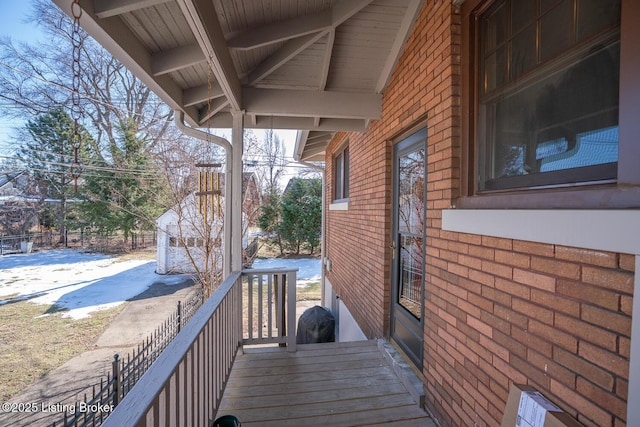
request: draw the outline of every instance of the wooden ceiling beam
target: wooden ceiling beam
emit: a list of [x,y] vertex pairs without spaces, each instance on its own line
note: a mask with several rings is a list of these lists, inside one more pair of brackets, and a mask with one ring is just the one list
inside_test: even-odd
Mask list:
[[165,3],[171,0],[94,0],[94,14],[101,19],[119,15],[141,9]]
[[424,0],[412,0],[408,6],[401,24],[401,26],[396,34],[390,53],[388,55],[376,86],[376,92],[380,93],[386,86],[397,61],[401,53],[403,47],[420,10]]
[[338,26],[347,20],[370,4],[374,0],[342,0],[334,5],[331,9],[332,17],[332,27],[334,28]]
[[182,69],[205,62],[206,62],[206,58],[202,52],[201,48],[196,44],[194,45],[186,46],[182,46],[169,50],[156,53],[152,55],[152,72],[154,76],[165,74]]
[[285,64],[291,59],[312,45],[326,34],[323,31],[294,39],[287,42],[283,47],[279,49],[252,70],[248,77],[247,85],[251,86],[263,79]]
[[[95,13],[93,0],[78,0],[83,12],[80,21],[81,27],[117,59],[139,79],[173,109],[184,111],[188,123],[194,126],[197,122],[198,114],[197,109],[190,107],[184,107],[182,102],[183,90],[167,75],[153,76],[151,71],[152,55],[125,24],[122,20],[116,17],[101,19]],[[71,16],[71,11],[68,0],[51,0],[65,12]]]
[[265,25],[245,31],[231,38],[227,43],[230,48],[242,50],[252,49],[320,32],[328,31],[332,26],[332,18],[330,9],[315,14],[307,15],[294,18]]
[[246,111],[260,115],[311,117],[361,119],[378,119],[381,115],[381,94],[319,91],[243,88],[244,107]]
[[207,102],[210,99],[214,99],[225,96],[222,89],[217,81],[211,83],[211,88],[206,84],[186,89],[183,92],[183,102],[185,107],[199,104]]
[[199,45],[207,58],[216,79],[220,84],[222,90],[229,102],[231,109],[237,111],[242,110],[242,92],[241,83],[236,71],[225,39],[219,22],[217,13],[211,0],[177,0],[180,8],[186,19]]

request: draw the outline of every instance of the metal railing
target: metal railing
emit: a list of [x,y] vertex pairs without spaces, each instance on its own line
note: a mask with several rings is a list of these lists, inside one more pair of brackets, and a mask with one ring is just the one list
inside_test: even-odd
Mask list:
[[24,245],[28,243],[32,245],[29,250],[39,250],[60,247],[82,249],[89,249],[99,252],[114,252],[114,248],[118,252],[132,250],[132,251],[151,247],[157,244],[157,232],[132,233],[126,243],[122,235],[108,235],[82,230],[77,231],[67,231],[61,239],[59,234],[50,231],[17,235],[8,235],[4,236],[0,235],[0,255],[4,255],[27,252]]
[[[124,357],[115,354],[112,363],[112,370],[105,378],[101,378],[100,383],[93,386],[90,399],[85,393],[84,399],[72,405],[61,405],[65,408],[60,420],[53,422],[52,427],[59,425],[65,427],[95,427],[101,425],[108,416],[111,409],[116,407],[169,344],[193,316],[202,303],[203,291],[200,287],[184,304],[179,301],[175,312],[158,327],[139,345]],[[87,410],[87,408],[108,408],[109,411],[101,410]]]
[[31,243],[32,247],[39,247],[51,247],[53,239],[52,235],[49,231],[44,233],[33,233],[15,236],[0,236],[0,255],[4,255],[18,253],[27,252],[23,244]]
[[[244,343],[266,342],[286,344],[289,351],[295,351],[296,270],[275,269],[271,270],[247,270],[230,274],[169,345],[104,422],[105,426],[158,426],[181,425],[207,426],[215,417],[237,353]],[[281,315],[279,320],[272,318],[273,324],[278,324],[273,334],[256,332],[257,337],[251,338],[259,321],[268,321],[271,312]],[[269,297],[266,292],[279,292],[279,297]],[[255,309],[257,317],[248,315]],[[268,307],[260,310],[265,300]],[[273,305],[281,305],[280,311]]]

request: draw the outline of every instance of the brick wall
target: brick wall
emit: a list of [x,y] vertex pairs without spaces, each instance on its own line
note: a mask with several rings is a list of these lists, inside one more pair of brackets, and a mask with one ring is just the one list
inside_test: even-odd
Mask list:
[[[390,145],[377,134],[370,133],[366,135],[358,134],[348,136],[350,164],[350,194],[348,211],[327,211],[327,241],[340,242],[327,249],[326,255],[332,260],[332,272],[327,275],[339,295],[349,307],[353,307],[352,313],[366,335],[371,338],[385,336],[388,327],[389,305],[389,294],[385,287],[390,274],[389,264],[384,261],[389,246],[390,224],[387,217],[390,206]],[[326,195],[332,195],[333,158],[329,156],[326,161],[327,179]],[[345,142],[346,135],[342,134],[336,137],[330,148],[341,147]],[[357,304],[363,301],[363,295],[367,295],[366,304]]]
[[332,152],[348,138],[350,146],[350,203],[348,211],[327,211],[327,254],[334,268],[327,276],[369,338],[388,335],[390,283],[391,157],[393,138],[415,125],[426,122],[428,133],[428,157],[426,314],[424,373],[428,407],[443,425],[500,425],[510,382],[530,383],[587,426],[625,426],[634,272],[634,256],[454,232],[441,231],[441,209],[450,207],[460,191],[460,17],[449,1],[427,0],[384,95],[382,119],[372,124],[367,134],[338,134],[327,150],[327,194],[331,194]]

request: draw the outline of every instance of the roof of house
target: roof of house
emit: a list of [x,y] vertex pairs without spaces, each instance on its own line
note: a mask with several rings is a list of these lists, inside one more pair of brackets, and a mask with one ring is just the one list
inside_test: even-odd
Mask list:
[[25,171],[15,171],[11,172],[1,172],[0,175],[0,189],[16,179],[17,178],[25,173]]
[[[296,156],[303,160],[317,160],[335,131],[365,131],[372,120],[380,119],[383,92],[424,0],[163,0],[101,1],[81,0],[82,16],[79,24],[171,107],[182,112],[190,126],[221,128],[232,128],[232,111],[245,111],[245,128],[303,130]],[[70,15],[69,0],[51,0]]]

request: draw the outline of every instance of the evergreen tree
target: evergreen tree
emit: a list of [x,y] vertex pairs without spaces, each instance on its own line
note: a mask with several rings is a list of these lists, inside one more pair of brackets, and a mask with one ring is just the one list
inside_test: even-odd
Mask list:
[[280,236],[281,220],[281,196],[277,188],[271,188],[263,197],[263,202],[260,208],[260,211],[258,219],[258,225],[278,247],[282,256],[284,253],[284,246]]
[[320,179],[308,179],[292,178],[289,183],[282,197],[281,206],[281,220],[278,227],[278,231],[287,248],[298,254],[303,247],[309,248],[311,254],[318,247],[320,240],[322,191]]
[[[46,199],[54,200],[55,204],[42,209],[48,213],[41,216],[41,224],[49,226],[55,225],[60,234],[60,241],[63,241],[69,213],[68,199],[74,192],[70,169],[72,148],[71,141],[74,130],[74,123],[70,116],[61,108],[56,108],[48,113],[40,115],[35,119],[27,122],[26,129],[28,136],[18,151],[18,155],[36,181],[41,195],[41,207]],[[81,127],[79,131],[84,145],[91,139],[85,129]],[[42,223],[46,219],[46,224]]]
[[119,127],[121,138],[109,146],[108,152],[94,151],[88,156],[95,165],[101,165],[85,178],[85,199],[81,205],[81,210],[91,225],[103,233],[108,234],[120,229],[124,234],[125,240],[136,230],[152,229],[155,218],[160,215],[167,205],[166,187],[158,168],[153,162],[144,139],[138,136],[135,122],[126,119]]

